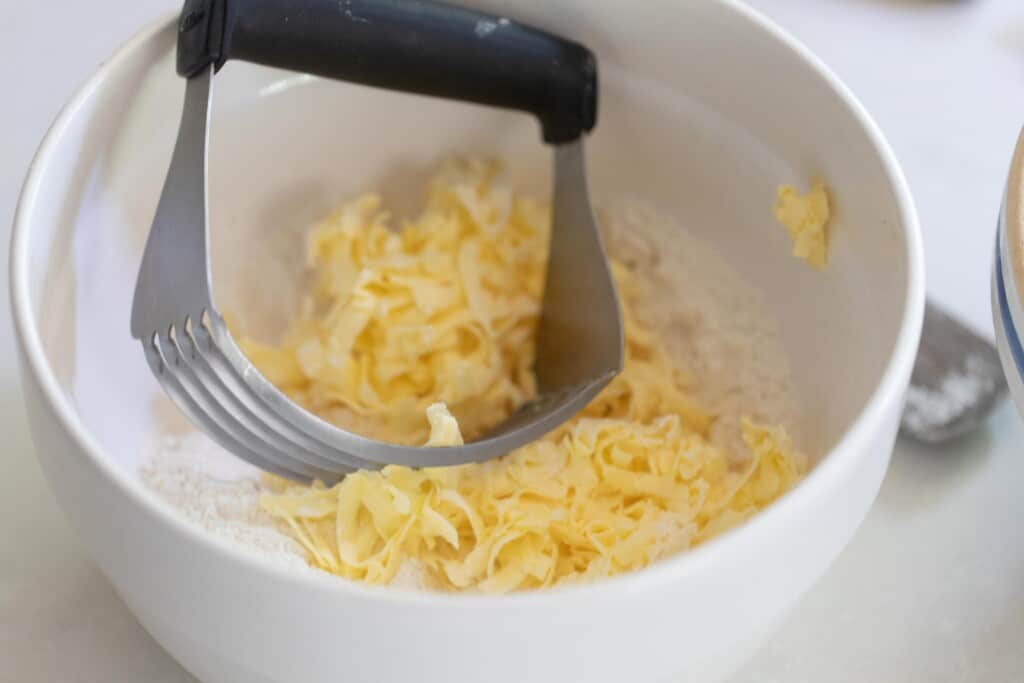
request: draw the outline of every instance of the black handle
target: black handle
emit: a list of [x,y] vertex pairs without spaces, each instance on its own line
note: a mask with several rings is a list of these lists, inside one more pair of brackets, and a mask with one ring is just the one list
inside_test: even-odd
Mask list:
[[179,25],[177,71],[190,78],[213,63],[218,70],[228,59],[236,59],[385,88],[472,102],[533,113],[540,121],[546,143],[570,142],[595,126],[597,113],[597,69],[595,56],[581,44],[502,18],[430,0],[186,0]]

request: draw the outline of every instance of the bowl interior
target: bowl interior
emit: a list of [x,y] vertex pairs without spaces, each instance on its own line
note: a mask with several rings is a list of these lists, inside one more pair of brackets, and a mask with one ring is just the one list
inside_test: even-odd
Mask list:
[[[717,3],[681,3],[671,9],[608,3],[595,13],[583,0],[558,4],[524,3],[515,7],[516,17],[576,36],[597,51],[603,72],[600,123],[588,147],[591,188],[598,203],[629,195],[651,201],[712,246],[764,293],[780,324],[802,405],[801,444],[810,454],[826,454],[867,402],[883,373],[898,336],[907,296],[909,247],[888,166],[861,119],[803,56],[740,11]],[[516,186],[546,195],[551,162],[534,122],[521,115],[327,81],[233,62],[215,80],[209,178],[215,287],[220,308],[236,309],[245,292],[262,287],[264,306],[246,322],[258,327],[277,324],[294,293],[285,274],[302,254],[301,234],[310,222],[355,192],[384,188],[399,207],[413,207],[427,170],[450,151],[498,153],[506,159]],[[76,106],[78,110],[56,142],[42,183],[28,246],[30,294],[49,363],[84,423],[118,465],[134,473],[154,431],[180,418],[167,406],[135,340],[128,335],[128,316],[140,255],[167,167],[181,109],[183,85],[173,71],[173,27],[169,25],[120,54]],[[834,202],[829,269],[823,275],[791,257],[789,237],[773,220],[771,209],[777,184],[804,185],[819,175],[831,187]]]

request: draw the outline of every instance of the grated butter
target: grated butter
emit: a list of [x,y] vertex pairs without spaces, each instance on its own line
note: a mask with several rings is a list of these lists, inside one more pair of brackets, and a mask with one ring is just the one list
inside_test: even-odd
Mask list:
[[[625,318],[626,368],[580,416],[545,438],[495,461],[458,467],[417,470],[399,467],[353,474],[332,488],[273,480],[274,491],[261,497],[264,510],[282,522],[307,552],[311,565],[347,578],[375,583],[401,582],[412,566],[434,589],[505,592],[591,580],[641,568],[700,543],[744,521],[784,493],[803,475],[806,465],[783,428],[742,420],[746,457],[727,452],[708,437],[717,417],[696,404],[687,391],[688,376],[673,365],[661,339],[633,315],[633,304],[640,294],[629,267],[612,263]],[[281,345],[243,343],[254,363],[282,389],[314,411],[346,427],[358,423],[369,435],[404,443],[452,444],[480,434],[534,395],[533,338],[539,306],[549,219],[548,208],[513,194],[497,183],[498,167],[477,160],[449,163],[431,183],[424,212],[394,233],[376,197],[366,195],[344,206],[311,231],[309,257],[316,276],[310,297]]]

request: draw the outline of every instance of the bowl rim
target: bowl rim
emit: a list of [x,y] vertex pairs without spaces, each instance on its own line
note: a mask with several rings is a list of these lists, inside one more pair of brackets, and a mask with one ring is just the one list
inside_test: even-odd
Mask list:
[[853,94],[828,67],[804,45],[758,11],[737,0],[713,0],[725,11],[731,12],[788,48],[830,88],[860,125],[883,166],[898,207],[907,260],[906,291],[901,322],[889,360],[869,398],[838,441],[791,491],[743,524],[691,550],[658,562],[642,570],[629,572],[592,583],[499,595],[432,592],[364,584],[317,571],[302,572],[282,566],[197,527],[145,489],[140,480],[109,461],[101,445],[83,424],[48,363],[29,295],[29,260],[30,228],[46,170],[76,114],[111,76],[114,66],[130,60],[137,49],[176,22],[178,12],[170,12],[146,25],[112,54],[80,87],[60,111],[46,133],[32,161],[17,204],[12,233],[9,269],[11,305],[15,331],[23,357],[22,370],[31,374],[52,412],[92,465],[147,514],[176,533],[206,547],[226,561],[247,565],[251,570],[283,582],[326,591],[340,597],[369,599],[414,607],[443,607],[504,608],[589,601],[602,596],[627,596],[675,582],[699,572],[722,555],[734,554],[759,535],[812,506],[812,501],[839,487],[860,464],[861,446],[886,419],[892,404],[901,400],[905,378],[909,376],[917,349],[924,315],[925,287],[924,255],[917,214],[906,179],[881,130]]

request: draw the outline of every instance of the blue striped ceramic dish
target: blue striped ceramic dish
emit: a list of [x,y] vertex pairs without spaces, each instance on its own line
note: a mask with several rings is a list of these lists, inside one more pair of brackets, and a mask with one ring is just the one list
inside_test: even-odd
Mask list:
[[997,344],[1011,393],[1020,412],[1024,416],[1024,304],[1024,208],[1024,134],[1022,134],[1012,163],[1002,210],[1000,216],[992,281],[992,304]]

